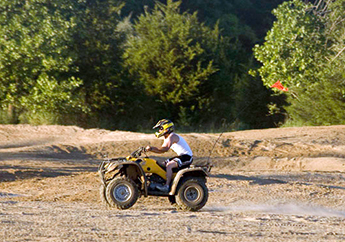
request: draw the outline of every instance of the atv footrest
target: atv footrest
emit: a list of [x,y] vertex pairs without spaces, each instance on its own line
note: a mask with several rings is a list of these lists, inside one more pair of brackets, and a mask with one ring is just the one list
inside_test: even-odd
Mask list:
[[148,190],[148,195],[157,196],[169,196],[169,192],[165,192],[154,190]]

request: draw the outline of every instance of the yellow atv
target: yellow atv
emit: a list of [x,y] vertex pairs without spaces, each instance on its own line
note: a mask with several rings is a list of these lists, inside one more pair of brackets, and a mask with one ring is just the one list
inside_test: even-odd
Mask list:
[[[155,188],[159,184],[165,184],[166,180],[166,170],[164,162],[149,158],[146,154],[144,147],[141,147],[125,158],[113,158],[102,161],[99,168],[99,173],[102,183],[100,192],[102,200],[107,203],[110,207],[115,207],[119,209],[127,209],[133,206],[140,196],[163,196],[168,197],[170,203],[183,210],[196,211],[202,208],[206,203],[208,199],[208,189],[206,185],[206,181],[210,168],[205,166],[201,167],[190,166],[177,168],[173,168],[173,175],[170,192],[164,193]],[[145,156],[141,157],[144,152]]]

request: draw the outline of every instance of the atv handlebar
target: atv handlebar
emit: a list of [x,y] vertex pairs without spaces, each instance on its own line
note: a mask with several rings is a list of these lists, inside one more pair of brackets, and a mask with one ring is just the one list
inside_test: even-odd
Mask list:
[[139,147],[139,148],[131,153],[130,156],[134,158],[137,158],[141,156],[142,152],[144,152],[146,156],[146,148],[144,147]]

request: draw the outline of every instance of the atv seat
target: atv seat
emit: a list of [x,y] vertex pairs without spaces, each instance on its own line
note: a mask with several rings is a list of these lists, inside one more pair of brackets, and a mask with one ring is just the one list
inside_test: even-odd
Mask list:
[[[193,158],[192,161],[187,163],[187,161],[184,165],[183,163],[182,166],[175,168],[172,169],[173,173],[175,173],[179,171],[180,170],[190,167],[191,163],[192,165]],[[164,161],[162,160],[157,161],[159,160],[156,161],[156,162],[160,167],[166,171],[165,159]]]

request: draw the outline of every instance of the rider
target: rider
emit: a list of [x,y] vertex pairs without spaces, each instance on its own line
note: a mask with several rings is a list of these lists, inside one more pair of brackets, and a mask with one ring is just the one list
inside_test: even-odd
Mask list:
[[158,185],[156,188],[164,192],[169,192],[170,188],[170,184],[172,177],[172,169],[183,166],[190,165],[193,160],[193,154],[189,146],[185,140],[179,135],[174,132],[174,126],[173,122],[167,119],[162,119],[152,128],[154,129],[159,128],[159,131],[155,133],[157,138],[164,136],[164,141],[161,147],[157,147],[149,146],[146,147],[146,151],[151,151],[157,153],[163,153],[167,152],[171,148],[178,155],[165,161],[167,175],[166,173],[167,180],[165,185]]

